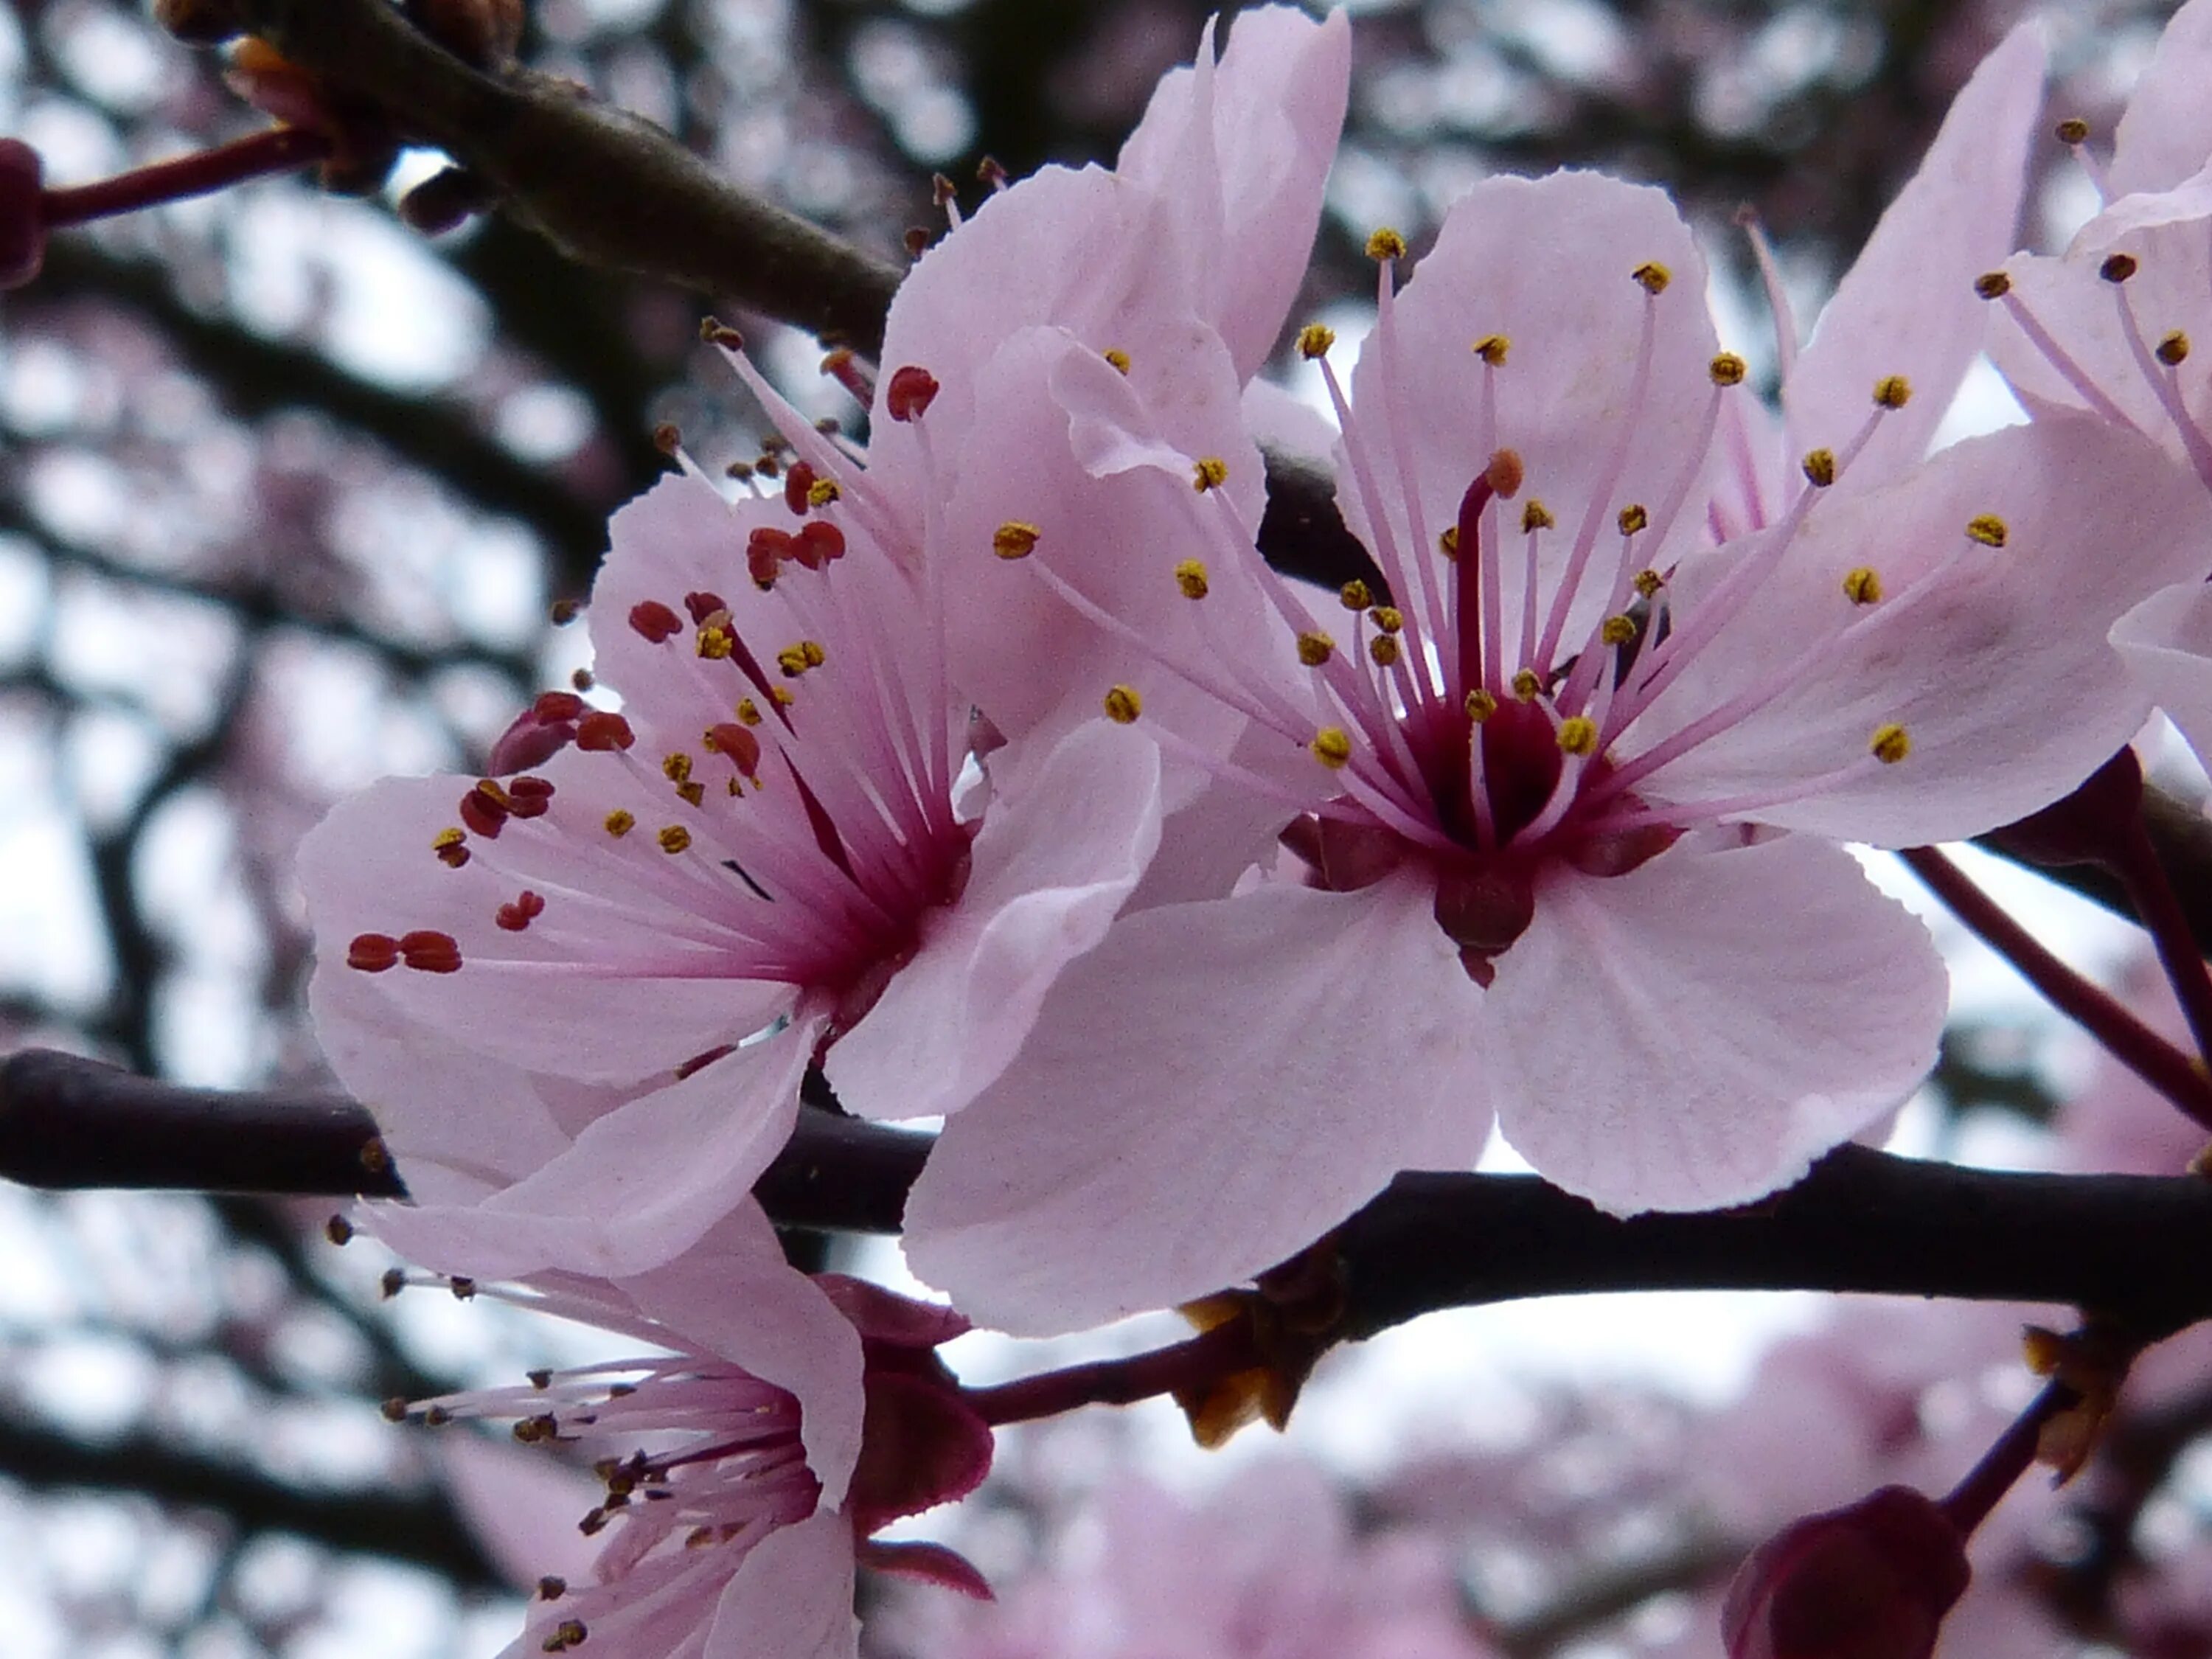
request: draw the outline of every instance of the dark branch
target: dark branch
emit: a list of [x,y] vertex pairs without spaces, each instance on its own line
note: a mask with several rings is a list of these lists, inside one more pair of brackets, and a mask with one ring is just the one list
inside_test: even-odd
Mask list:
[[601,104],[573,82],[519,68],[495,75],[472,69],[416,31],[387,0],[237,0],[234,14],[293,62],[380,112],[405,139],[441,149],[488,188],[499,209],[547,237],[567,258],[603,268],[647,275],[738,303],[872,353],[880,346],[885,313],[901,272],[799,217],[745,192],[649,122]]
[[[2142,808],[2145,830],[2173,885],[2194,938],[2208,955],[2212,955],[2212,825],[2197,805],[2145,785]],[[2033,870],[2095,902],[2125,920],[2139,921],[2118,878],[2100,866],[2084,863],[2056,866],[2039,862],[2008,840],[2002,830],[1977,838],[1977,844]]]
[[[1435,1310],[1548,1295],[1652,1289],[1817,1290],[2069,1304],[2094,1310],[2154,1335],[2211,1316],[2212,1183],[2191,1176],[2027,1175],[1972,1170],[1844,1146],[1800,1183],[1758,1204],[1721,1212],[1613,1218],[1533,1176],[1408,1173],[1345,1224],[1336,1237],[1346,1298],[1340,1334],[1354,1340]],[[396,1195],[398,1182],[362,1164],[374,1126],[363,1109],[337,1097],[182,1090],[73,1056],[33,1050],[0,1062],[0,1175],[49,1186],[195,1187],[302,1194]],[[772,1218],[790,1227],[892,1232],[931,1139],[806,1108],[793,1140],[755,1188]]]
[[188,1453],[150,1434],[138,1434],[96,1446],[0,1418],[0,1477],[32,1488],[111,1492],[145,1497],[182,1510],[218,1513],[245,1534],[283,1531],[337,1550],[374,1554],[427,1567],[463,1588],[501,1590],[509,1588],[465,1522],[440,1492],[410,1496],[383,1492],[315,1492],[295,1487],[240,1466]]

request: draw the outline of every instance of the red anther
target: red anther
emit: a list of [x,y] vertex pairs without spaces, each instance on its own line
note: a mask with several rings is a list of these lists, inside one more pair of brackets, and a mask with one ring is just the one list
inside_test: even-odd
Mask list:
[[628,721],[620,714],[595,710],[582,717],[578,723],[577,746],[585,750],[626,750],[634,744],[635,734]]
[[525,930],[531,921],[544,910],[544,901],[542,896],[532,890],[523,890],[515,901],[500,905],[495,915],[495,924],[502,930],[519,933]]
[[804,461],[793,461],[786,476],[784,496],[787,506],[794,514],[805,514],[810,507],[809,494],[817,479],[817,474],[811,465]]
[[734,1045],[725,1044],[709,1049],[682,1063],[676,1070],[675,1075],[678,1081],[685,1079],[734,1051]]
[[794,539],[790,533],[775,528],[763,526],[752,531],[749,536],[746,556],[749,572],[756,585],[764,589],[772,586],[782,561],[793,556]]
[[400,959],[401,949],[399,941],[381,933],[368,933],[356,936],[349,945],[347,960],[348,967],[364,972],[380,973],[396,965]]
[[435,854],[441,863],[450,868],[458,869],[463,867],[470,861],[471,855],[470,849],[461,842],[435,848]]
[[686,594],[684,600],[685,607],[694,624],[703,625],[716,611],[726,611],[727,606],[720,596],[710,592],[693,592]]
[[478,789],[471,789],[462,797],[458,808],[459,814],[467,830],[488,839],[496,839],[511,811],[506,802],[487,795]]
[[836,526],[817,519],[804,525],[794,538],[793,556],[808,570],[818,570],[827,562],[842,556],[846,547],[845,537]]
[[0,290],[21,287],[36,278],[42,266],[47,236],[42,205],[42,160],[34,149],[15,139],[0,140]]
[[657,644],[665,642],[683,629],[683,623],[673,610],[659,601],[647,599],[635,605],[629,612],[629,622],[633,629],[650,642]]
[[532,818],[544,815],[555,792],[554,786],[545,779],[532,775],[523,775],[514,778],[507,787],[507,805],[512,814],[518,818]]
[[581,716],[588,707],[580,696],[569,691],[549,690],[540,695],[532,704],[532,712],[539,721],[544,723],[575,720]]
[[[569,718],[544,719],[537,707],[523,711],[495,743],[487,758],[487,770],[495,775],[507,775],[544,763],[574,738],[575,721]],[[538,700],[541,704],[556,696],[568,696],[580,708],[585,705],[568,694],[549,694]]]
[[462,965],[458,944],[452,936],[436,930],[415,930],[401,936],[398,942],[398,953],[407,967],[422,971],[435,973],[454,973]]
[[885,410],[893,421],[911,422],[925,412],[939,390],[939,382],[927,370],[913,364],[896,368],[886,386],[884,395]]
[[757,736],[744,726],[735,722],[725,722],[713,726],[708,732],[714,750],[728,757],[738,770],[749,777],[756,775],[763,749]]

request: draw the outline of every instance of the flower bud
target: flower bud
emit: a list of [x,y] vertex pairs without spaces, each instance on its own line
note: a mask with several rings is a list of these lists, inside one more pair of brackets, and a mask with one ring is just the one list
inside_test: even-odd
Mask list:
[[1961,1535],[1937,1504],[1911,1488],[1890,1486],[1846,1508],[1800,1519],[1752,1553],[1731,1583],[1723,1605],[1723,1626],[1729,1659],[1930,1659],[1942,1618],[1964,1592],[1972,1576]]
[[16,139],[0,139],[0,291],[23,286],[36,277],[41,267],[47,238],[42,211],[42,161],[36,151]]

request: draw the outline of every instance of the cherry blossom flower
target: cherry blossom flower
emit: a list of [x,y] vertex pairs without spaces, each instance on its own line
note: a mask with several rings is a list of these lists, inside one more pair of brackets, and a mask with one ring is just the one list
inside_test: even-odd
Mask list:
[[535,705],[541,732],[571,739],[531,773],[387,781],[340,806],[303,844],[301,866],[323,952],[311,995],[325,1047],[343,1080],[372,1107],[417,1201],[381,1224],[395,1247],[416,1255],[415,1228],[453,1229],[466,1208],[482,1222],[477,1273],[507,1275],[548,1265],[621,1274],[668,1259],[737,1202],[789,1133],[802,1073],[818,1055],[848,1104],[888,1116],[954,1111],[1016,1049],[1053,974],[1095,940],[1142,871],[1157,836],[1157,759],[1146,740],[1098,719],[1055,741],[1018,790],[965,784],[969,708],[947,683],[936,606],[840,508],[833,481],[818,477],[783,499],[726,503],[703,482],[670,480],[616,515],[611,555],[594,591],[599,673],[626,696],[621,714],[553,692]]
[[[523,1385],[476,1389],[414,1403],[413,1413],[433,1424],[477,1418],[514,1419],[515,1437],[527,1445],[578,1444],[603,1454],[595,1466],[606,1495],[580,1519],[584,1535],[605,1534],[587,1581],[544,1576],[511,1656],[588,1649],[640,1659],[775,1654],[780,1659],[832,1659],[857,1652],[853,1582],[858,1564],[988,1596],[975,1569],[941,1546],[871,1540],[888,1522],[966,1495],[991,1463],[992,1431],[966,1404],[934,1349],[969,1328],[958,1315],[837,1274],[809,1279],[786,1267],[766,1218],[750,1208],[737,1212],[678,1261],[618,1281],[548,1272],[504,1294],[528,1307],[634,1338],[650,1352],[573,1370],[535,1371]],[[457,1291],[479,1294],[473,1280],[454,1280]]]
[[[1340,499],[1389,586],[1318,605],[1260,565],[1233,456],[1189,453],[1156,410],[1226,404],[1239,390],[1194,354],[1171,393],[1135,386],[1092,355],[1062,348],[995,410],[1066,450],[951,508],[963,592],[996,576],[1001,611],[1058,599],[1063,634],[1086,623],[1105,708],[1273,807],[1287,857],[1229,896],[1133,912],[1064,979],[1024,1052],[944,1136],[906,1212],[910,1259],[974,1315],[1012,1330],[1053,1330],[1202,1293],[1302,1248],[1406,1168],[1468,1168],[1492,1123],[1547,1177],[1617,1212],[1726,1206],[1770,1192],[1909,1095],[1932,1060],[1946,1006],[1944,973],[1921,925],[1871,889],[1839,840],[1899,847],[1977,834],[2063,794],[2132,734],[2145,709],[2103,637],[2121,611],[2207,559],[2191,483],[2142,439],[2087,419],[2053,420],[1961,444],[1921,465],[1885,435],[1915,394],[1886,364],[1884,319],[1911,313],[1902,301],[1856,309],[1838,353],[1863,377],[1855,412],[1823,393],[1791,414],[1799,481],[1764,526],[1711,544],[1746,365],[1717,348],[1692,235],[1660,192],[1575,173],[1485,182],[1460,202],[1401,293],[1399,238],[1378,233],[1378,319],[1348,388],[1328,373],[1341,426]],[[1231,759],[1183,714],[1194,700],[1250,723]],[[2014,46],[1991,74],[2008,109],[2034,53]],[[1918,340],[1920,361],[1963,362],[1955,343]],[[1020,547],[992,547],[992,518],[1023,527]],[[1931,215],[1929,260],[1958,266]],[[1326,367],[1329,336],[1313,328],[1300,349]]]

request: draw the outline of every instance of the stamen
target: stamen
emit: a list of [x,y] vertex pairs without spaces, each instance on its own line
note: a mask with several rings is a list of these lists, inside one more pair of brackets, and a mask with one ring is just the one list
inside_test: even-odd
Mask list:
[[1352,745],[1349,737],[1340,727],[1325,726],[1318,731],[1310,744],[1310,750],[1323,765],[1333,770],[1344,769],[1352,757]]
[[1117,684],[1109,689],[1103,698],[1103,709],[1108,717],[1118,723],[1126,725],[1136,722],[1141,713],[1141,697],[1136,689],[1125,684]]
[[1203,561],[1190,557],[1178,563],[1174,572],[1180,590],[1186,598],[1194,600],[1205,599],[1209,592],[1208,572]]
[[1906,758],[1911,751],[1911,742],[1905,728],[1899,724],[1887,723],[1877,728],[1869,740],[1869,751],[1879,760],[1887,764],[1894,764]]
[[1318,322],[1304,325],[1297,337],[1297,348],[1304,359],[1311,361],[1323,357],[1333,346],[1336,337],[1333,330]]
[[1011,561],[1026,557],[1034,551],[1041,533],[1038,526],[1023,521],[1009,520],[1001,524],[994,533],[992,549],[1000,558]]
[[1857,567],[1848,572],[1843,580],[1842,589],[1853,605],[1864,606],[1879,603],[1883,597],[1883,588],[1878,573],[1870,567]]

